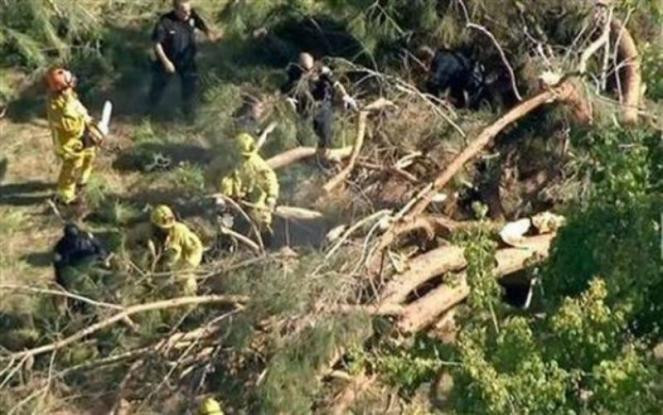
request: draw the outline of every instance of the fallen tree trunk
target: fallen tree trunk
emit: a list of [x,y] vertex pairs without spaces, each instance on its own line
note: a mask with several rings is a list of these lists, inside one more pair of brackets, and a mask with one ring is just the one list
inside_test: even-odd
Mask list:
[[395,276],[387,285],[383,291],[384,295],[381,304],[384,305],[401,303],[406,300],[408,294],[431,278],[448,272],[461,270],[467,266],[467,262],[464,256],[464,248],[456,246],[443,246],[421,255],[411,260],[408,264],[409,270],[401,274]]
[[505,127],[522,118],[534,110],[547,103],[551,103],[557,101],[567,101],[568,99],[577,97],[576,88],[569,79],[525,101],[513,108],[481,132],[477,138],[473,141],[437,176],[433,183],[433,188],[413,207],[408,216],[416,216],[424,212],[430,203],[433,196],[444,188],[449,182],[461,169],[466,163],[474,158],[486,147],[491,144],[493,140]]
[[[461,273],[455,281],[443,284],[422,298],[406,307],[398,324],[399,329],[405,332],[415,332],[426,327],[435,321],[438,316],[462,301],[469,295],[470,290],[465,273]],[[555,234],[548,234],[524,239],[522,247],[516,248],[509,248],[498,250],[495,257],[497,263],[492,272],[497,277],[508,275],[539,262],[548,256],[550,247]]]
[[[277,155],[267,160],[266,161],[269,166],[274,169],[279,169],[304,159],[312,157],[318,153],[318,149],[314,147],[297,147]],[[348,146],[343,148],[327,150],[326,157],[331,160],[338,161],[348,157],[353,153],[353,146]]]
[[642,80],[640,60],[636,44],[632,36],[621,21],[613,19],[611,25],[611,30],[617,37],[617,63],[618,71],[617,75],[622,89],[620,99],[622,107],[622,119],[625,123],[632,124],[638,122],[638,115]]
[[468,162],[476,157],[486,147],[491,144],[496,136],[509,125],[519,120],[543,105],[559,101],[572,104],[576,110],[587,107],[586,104],[577,102],[581,96],[578,92],[576,87],[570,78],[560,83],[519,104],[482,131],[435,179],[430,190],[426,192],[407,214],[387,232],[383,235],[380,246],[384,248],[397,239],[402,227],[407,223],[416,221],[417,217],[423,213],[430,204],[434,195],[440,192],[463,167]]

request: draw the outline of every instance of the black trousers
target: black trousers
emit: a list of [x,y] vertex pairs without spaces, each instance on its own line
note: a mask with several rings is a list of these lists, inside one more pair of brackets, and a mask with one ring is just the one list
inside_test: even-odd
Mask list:
[[329,148],[330,145],[333,138],[333,128],[334,114],[333,107],[331,102],[323,102],[316,110],[313,117],[313,128],[319,140],[318,146],[323,149]]
[[176,76],[180,77],[182,106],[183,113],[187,116],[194,116],[199,77],[195,63],[189,63],[185,65],[181,65],[175,64],[177,70],[175,74],[167,73],[160,61],[155,61],[152,67],[152,80],[148,100],[148,112],[154,112],[162,98],[166,88],[172,79]]

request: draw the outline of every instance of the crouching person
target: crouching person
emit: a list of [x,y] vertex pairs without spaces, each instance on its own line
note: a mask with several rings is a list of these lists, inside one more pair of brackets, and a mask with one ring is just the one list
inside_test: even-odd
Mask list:
[[[74,224],[67,224],[64,228],[63,235],[54,248],[54,254],[53,263],[56,282],[65,289],[75,291],[84,295],[93,295],[96,288],[96,284],[87,273],[81,272],[81,268],[87,266],[92,267],[101,265],[106,266],[109,258],[109,254],[100,241],[91,234],[83,231]],[[82,303],[73,303],[73,309],[82,309]]]
[[236,137],[236,146],[240,156],[239,165],[229,174],[221,179],[219,183],[219,191],[226,196],[243,202],[248,208],[249,215],[256,223],[262,232],[271,233],[272,218],[279,192],[279,185],[275,172],[258,153],[255,141],[251,135],[244,133]]
[[167,205],[159,205],[152,210],[150,217],[150,222],[142,225],[130,234],[127,244],[130,249],[139,248],[147,248],[147,253],[144,258],[150,263],[145,265],[152,271],[174,272],[174,296],[187,296],[196,295],[197,285],[193,271],[201,264],[203,252],[203,246],[200,238],[184,224],[177,221],[174,212]]

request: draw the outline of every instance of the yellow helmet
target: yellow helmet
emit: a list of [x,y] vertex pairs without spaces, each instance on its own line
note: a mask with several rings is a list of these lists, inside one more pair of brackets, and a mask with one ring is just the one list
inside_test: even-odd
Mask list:
[[219,403],[215,399],[211,398],[207,398],[202,404],[199,411],[198,415],[223,415],[223,412]]
[[153,209],[150,218],[152,223],[156,226],[163,229],[167,229],[173,227],[175,223],[176,219],[174,214],[172,210],[168,206],[164,205],[159,205]]
[[241,133],[235,138],[238,149],[243,156],[249,156],[254,153],[257,149],[256,148],[256,144],[254,138],[250,135],[246,133]]

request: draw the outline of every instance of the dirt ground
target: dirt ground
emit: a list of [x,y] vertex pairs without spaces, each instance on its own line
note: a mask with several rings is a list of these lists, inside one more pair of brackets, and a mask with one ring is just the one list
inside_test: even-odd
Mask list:
[[[26,122],[17,122],[5,117],[0,123],[0,197],[0,284],[47,282],[53,277],[51,268],[52,248],[59,238],[62,230],[63,220],[55,215],[48,201],[54,191],[60,164],[54,152],[49,130],[45,118],[39,118]],[[112,152],[103,150],[98,153],[93,177],[100,178],[108,185],[113,193],[122,194],[136,179],[136,174],[131,172],[120,172],[110,168],[117,155]],[[128,139],[120,134],[113,139],[126,144]],[[125,129],[120,121],[114,128],[119,131]]]

